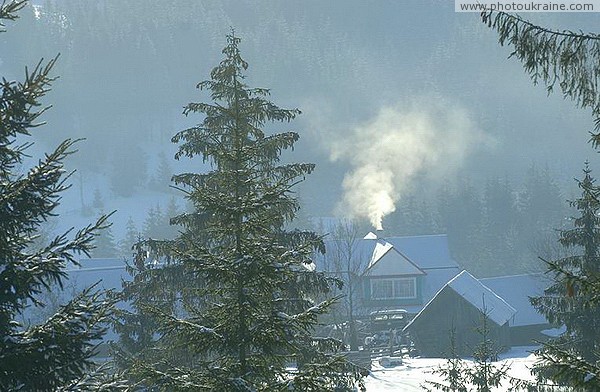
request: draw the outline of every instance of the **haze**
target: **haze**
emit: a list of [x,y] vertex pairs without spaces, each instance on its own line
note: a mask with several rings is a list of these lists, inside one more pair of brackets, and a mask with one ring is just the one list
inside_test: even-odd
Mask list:
[[[172,174],[189,169],[203,170],[201,162],[173,161],[175,146],[169,140],[174,133],[201,120],[181,115],[183,104],[208,100],[195,87],[219,61],[226,34],[233,28],[242,39],[241,50],[250,65],[248,84],[271,89],[273,100],[282,106],[299,108],[304,113],[289,126],[301,133],[301,141],[290,160],[316,162],[317,169],[299,189],[305,219],[334,216],[357,219],[368,228],[372,212],[343,207],[352,203],[352,178],[364,168],[384,177],[386,170],[395,177],[374,182],[389,182],[389,194],[375,197],[387,204],[385,215],[401,210],[406,200],[436,199],[439,189],[467,181],[480,191],[487,180],[500,178],[511,183],[515,193],[519,193],[532,166],[546,171],[560,189],[561,203],[577,192],[572,178],[578,176],[586,158],[596,167],[595,152],[587,142],[593,123],[591,116],[556,94],[548,96],[544,88],[533,86],[517,61],[508,58],[509,50],[498,45],[496,34],[481,23],[478,14],[454,14],[452,2],[444,1],[193,1],[40,1],[22,13],[22,20],[0,37],[5,52],[0,54],[0,74],[17,78],[23,73],[22,64],[34,65],[40,57],[49,58],[61,53],[55,72],[60,77],[46,101],[55,105],[45,118],[50,125],[36,135],[36,151],[46,151],[64,138],[85,138],[70,164],[79,171],[62,207],[60,226],[72,226],[89,219],[83,212],[94,203],[95,192],[103,201],[101,210],[118,209],[113,218],[116,237],[122,237],[129,216],[140,229],[149,210],[158,205],[164,210],[173,196],[179,209],[185,204],[156,174],[165,161]],[[379,126],[367,130],[370,124],[376,124],[387,111],[389,119],[423,115],[432,125],[420,146],[385,151],[385,170],[366,153],[353,155],[354,146],[369,146],[368,135],[375,147],[387,131]],[[597,14],[561,14],[528,14],[534,22],[556,29],[588,30],[597,27]],[[560,215],[555,221],[554,228],[561,225]]]

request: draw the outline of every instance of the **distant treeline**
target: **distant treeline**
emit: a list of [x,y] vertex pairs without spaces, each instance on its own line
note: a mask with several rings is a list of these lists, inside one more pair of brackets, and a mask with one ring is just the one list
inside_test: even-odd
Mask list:
[[[566,196],[548,169],[531,166],[527,172],[523,184],[516,186],[505,178],[490,178],[483,183],[463,179],[456,184],[445,185],[432,194],[415,192],[400,201],[395,212],[386,218],[384,225],[389,235],[414,235],[438,233],[448,233],[451,254],[463,267],[479,276],[488,276],[521,273],[544,270],[544,264],[538,257],[551,258],[560,257],[560,248],[557,244],[557,231],[567,225],[570,214]],[[573,191],[577,187],[573,181]]]

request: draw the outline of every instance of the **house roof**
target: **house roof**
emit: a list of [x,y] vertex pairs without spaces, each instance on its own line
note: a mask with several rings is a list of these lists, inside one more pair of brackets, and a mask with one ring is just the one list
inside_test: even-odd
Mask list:
[[[437,235],[405,236],[384,237],[385,241],[392,244],[397,249],[414,262],[422,269],[453,267],[458,267],[458,264],[452,258],[449,251],[447,234],[435,234]],[[351,242],[354,254],[371,256],[378,240],[359,238]],[[344,247],[346,241],[326,237],[324,241],[328,253],[339,246]]]
[[[426,274],[426,278],[422,282],[421,291],[423,301],[427,302],[436,294],[441,287],[460,272],[458,264],[451,258],[448,248],[447,235],[430,235],[399,237],[386,237],[385,242],[394,246],[376,246],[383,241],[371,239],[357,239],[353,241],[338,240],[330,238],[324,239],[327,253],[323,255],[317,254],[315,260],[318,269],[324,271],[335,271],[336,258],[344,257],[350,249],[352,256],[352,270],[358,273],[364,271],[377,260],[386,261],[376,268],[367,271],[370,277],[374,277],[390,275],[401,275],[398,265],[415,265],[405,274],[419,275]],[[404,307],[413,315],[422,309],[422,305]],[[338,265],[337,268],[347,269],[347,265]],[[392,252],[382,259],[388,252]]]
[[384,240],[377,240],[375,247],[368,265],[363,274],[368,274],[378,276],[407,275],[423,275],[426,273],[421,269],[411,260],[401,252],[396,249],[392,244]]
[[[415,264],[422,270],[450,268],[458,268],[458,264],[452,259],[449,252],[447,235],[443,234],[431,235],[396,237],[385,237],[385,241],[393,245],[395,249],[401,253]],[[369,261],[378,242],[378,240],[360,238],[352,241],[352,251],[355,256],[365,259],[363,268],[367,268]],[[346,241],[327,238],[324,240],[327,252],[325,255],[317,255],[316,261],[318,269],[323,269],[326,260],[331,257],[337,248],[343,248],[347,246]]]
[[[349,253],[351,253],[352,265],[351,269],[358,273],[364,270],[367,266],[374,248],[374,241],[369,241],[361,239],[351,240],[340,240],[326,237],[324,241],[326,253],[322,254],[316,252],[314,260],[317,270],[324,271],[332,271],[336,270],[335,262],[341,262],[345,264]],[[341,266],[345,271],[348,267],[346,265]]]
[[395,248],[399,250],[411,260],[417,264],[422,270],[442,268],[458,268],[458,264],[452,258],[449,251],[447,234],[440,234],[438,235],[426,235],[416,236],[394,237],[385,238],[389,243],[393,244]]
[[551,284],[547,276],[542,274],[524,274],[480,279],[481,282],[503,298],[518,311],[510,323],[511,326],[520,326],[540,324],[546,324],[548,320],[533,307],[529,301],[529,297],[542,296],[545,288]]
[[486,313],[491,321],[499,325],[503,325],[511,319],[516,314],[516,310],[502,298],[489,288],[483,284],[469,273],[464,270],[444,285],[435,295],[405,328],[406,329],[410,327],[428,307],[444,290],[452,290],[480,311]]

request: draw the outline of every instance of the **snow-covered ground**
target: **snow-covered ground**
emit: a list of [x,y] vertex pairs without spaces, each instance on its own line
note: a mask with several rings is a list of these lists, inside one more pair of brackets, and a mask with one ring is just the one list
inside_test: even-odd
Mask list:
[[[444,381],[432,374],[432,370],[436,369],[439,365],[444,365],[446,360],[437,358],[406,358],[401,366],[386,368],[380,366],[377,360],[374,360],[371,373],[366,380],[367,392],[401,392],[424,391],[422,386],[427,380]],[[522,379],[533,379],[528,369],[534,364],[536,357],[530,352],[537,347],[515,347],[500,356],[500,360],[496,363],[500,366],[506,362],[510,363],[510,376]],[[506,390],[506,388],[500,388],[498,391]]]

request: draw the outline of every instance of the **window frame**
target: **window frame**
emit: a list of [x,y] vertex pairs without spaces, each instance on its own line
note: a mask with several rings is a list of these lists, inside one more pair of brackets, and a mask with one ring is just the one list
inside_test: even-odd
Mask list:
[[[370,279],[371,299],[374,300],[402,300],[417,299],[417,277],[397,277],[395,278],[380,278]],[[413,290],[412,296],[399,296],[396,289],[397,287],[396,283],[400,281],[405,282],[409,281],[412,282]],[[374,287],[378,284],[391,284],[391,296],[375,296],[376,291]]]

